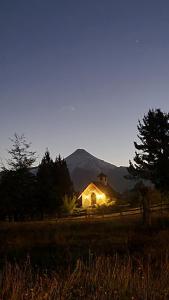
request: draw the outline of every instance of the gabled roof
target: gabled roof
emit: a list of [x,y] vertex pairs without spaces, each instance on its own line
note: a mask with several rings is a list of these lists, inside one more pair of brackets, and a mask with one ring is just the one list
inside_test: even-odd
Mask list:
[[93,186],[97,189],[95,190],[98,190],[98,192],[102,191],[97,187],[98,186],[94,184],[96,183],[92,182],[90,183],[85,187],[81,193],[78,198],[80,198],[84,192],[88,189],[89,189],[89,187]]
[[98,189],[99,187],[99,191],[100,189],[102,193],[103,192],[105,195],[113,197],[113,196],[116,197],[118,196],[118,193],[108,184],[106,185],[100,182],[96,181],[97,182],[93,182]]
[[80,198],[85,191],[85,190],[89,188],[90,185],[94,185],[94,186],[98,191],[99,192],[103,193],[107,196],[112,197],[118,197],[118,194],[109,184],[105,185],[103,183],[96,181],[94,181],[92,182],[86,186],[84,190],[83,190],[78,198]]

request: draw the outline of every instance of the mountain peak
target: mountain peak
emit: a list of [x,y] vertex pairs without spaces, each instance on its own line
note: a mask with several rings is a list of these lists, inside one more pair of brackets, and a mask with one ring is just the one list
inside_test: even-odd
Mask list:
[[91,154],[84,149],[79,148],[79,149],[76,150],[69,156],[74,157],[84,158],[88,158],[91,157],[89,158],[93,157]]
[[79,152],[79,154],[88,153],[85,149],[78,148],[80,149],[75,150],[73,154],[76,154],[74,153],[78,154]]
[[100,159],[96,158],[96,157],[85,150],[83,149],[78,149],[66,158],[66,161],[70,171],[72,172],[75,168],[87,169],[94,170],[98,173],[102,172],[103,171],[108,168],[114,168],[115,166]]

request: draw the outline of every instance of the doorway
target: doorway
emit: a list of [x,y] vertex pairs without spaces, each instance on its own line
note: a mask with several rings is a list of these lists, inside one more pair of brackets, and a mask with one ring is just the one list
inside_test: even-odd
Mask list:
[[93,192],[91,195],[91,206],[97,205],[96,204],[96,194]]

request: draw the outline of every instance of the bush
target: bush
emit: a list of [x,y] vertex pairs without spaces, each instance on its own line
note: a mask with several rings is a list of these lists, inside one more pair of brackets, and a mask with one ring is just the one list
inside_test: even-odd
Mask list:
[[75,208],[76,208],[77,198],[74,194],[73,197],[71,197],[67,195],[65,195],[63,199],[63,205],[62,209],[63,213],[70,214],[72,214]]

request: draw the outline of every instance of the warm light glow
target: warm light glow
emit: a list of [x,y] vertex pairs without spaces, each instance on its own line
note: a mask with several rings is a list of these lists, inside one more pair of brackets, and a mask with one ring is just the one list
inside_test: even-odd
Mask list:
[[100,200],[98,199],[102,200],[100,199],[105,199],[105,194],[97,194],[97,199]]
[[92,206],[96,206],[107,205],[109,198],[106,194],[99,189],[95,184],[92,183],[87,186],[87,187],[82,193],[79,198],[82,197],[82,207],[87,208]]

